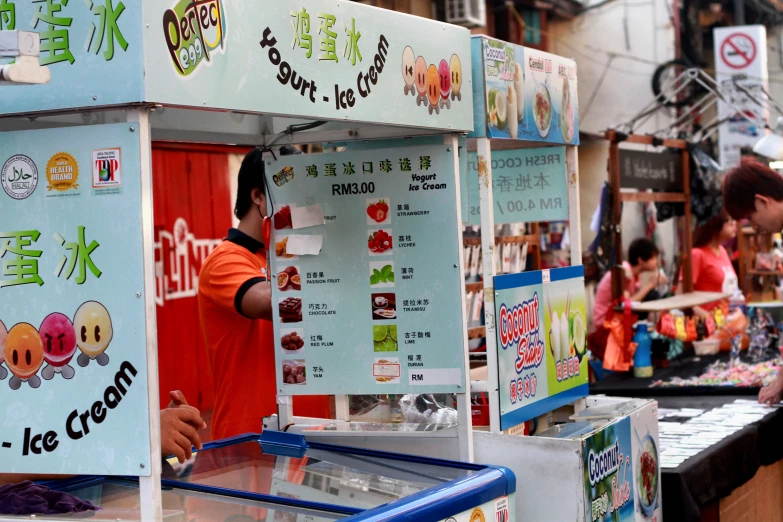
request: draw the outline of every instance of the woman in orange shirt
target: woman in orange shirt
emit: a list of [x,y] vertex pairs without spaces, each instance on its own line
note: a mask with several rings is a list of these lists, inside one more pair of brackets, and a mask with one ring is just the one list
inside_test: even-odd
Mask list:
[[[737,224],[723,208],[721,212],[696,229],[692,254],[692,268],[693,286],[695,291],[702,291],[734,294],[738,289],[738,279],[728,253],[721,243],[736,238]],[[715,302],[694,308],[694,312],[702,317],[707,317],[720,302]]]

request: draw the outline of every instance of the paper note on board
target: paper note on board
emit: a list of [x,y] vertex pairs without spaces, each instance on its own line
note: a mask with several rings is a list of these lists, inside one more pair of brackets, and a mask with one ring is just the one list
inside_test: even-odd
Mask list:
[[296,208],[291,208],[292,228],[294,229],[298,229],[322,225],[325,224],[323,209],[320,203],[311,206]]
[[289,235],[286,250],[287,253],[293,255],[319,255],[323,244],[323,236],[319,235]]

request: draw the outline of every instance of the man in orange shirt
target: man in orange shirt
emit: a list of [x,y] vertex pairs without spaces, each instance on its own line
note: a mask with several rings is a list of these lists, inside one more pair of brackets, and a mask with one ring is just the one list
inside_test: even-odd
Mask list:
[[[266,195],[264,162],[261,149],[255,149],[246,156],[239,171],[237,196],[234,213],[240,221],[237,229],[230,229],[226,240],[207,257],[199,276],[198,299],[201,323],[214,380],[215,400],[211,430],[214,438],[219,439],[262,430],[262,418],[277,412],[271,289],[267,272],[267,263],[263,227],[268,212]],[[330,412],[328,397],[311,397],[304,401],[295,401],[297,414],[325,418]]]

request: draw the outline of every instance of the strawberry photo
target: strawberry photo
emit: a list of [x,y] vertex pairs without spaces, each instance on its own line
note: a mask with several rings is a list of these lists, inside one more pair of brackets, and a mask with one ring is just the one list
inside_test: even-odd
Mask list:
[[366,200],[367,208],[366,212],[367,214],[367,221],[368,225],[385,225],[391,223],[390,206],[390,200],[385,198],[381,199],[370,199]]

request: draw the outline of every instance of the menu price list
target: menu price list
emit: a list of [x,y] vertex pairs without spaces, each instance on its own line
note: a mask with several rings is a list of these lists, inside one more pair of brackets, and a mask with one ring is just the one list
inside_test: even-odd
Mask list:
[[[465,379],[460,279],[456,179],[453,154],[447,145],[426,145],[410,147],[282,157],[267,164],[273,214],[274,256],[270,256],[271,269],[278,279],[273,291],[278,387],[285,394],[437,393],[458,392]],[[319,255],[298,255],[289,251],[289,239],[295,236],[322,236],[322,246]],[[317,206],[324,217],[317,225],[294,229],[295,215],[311,212]]]

